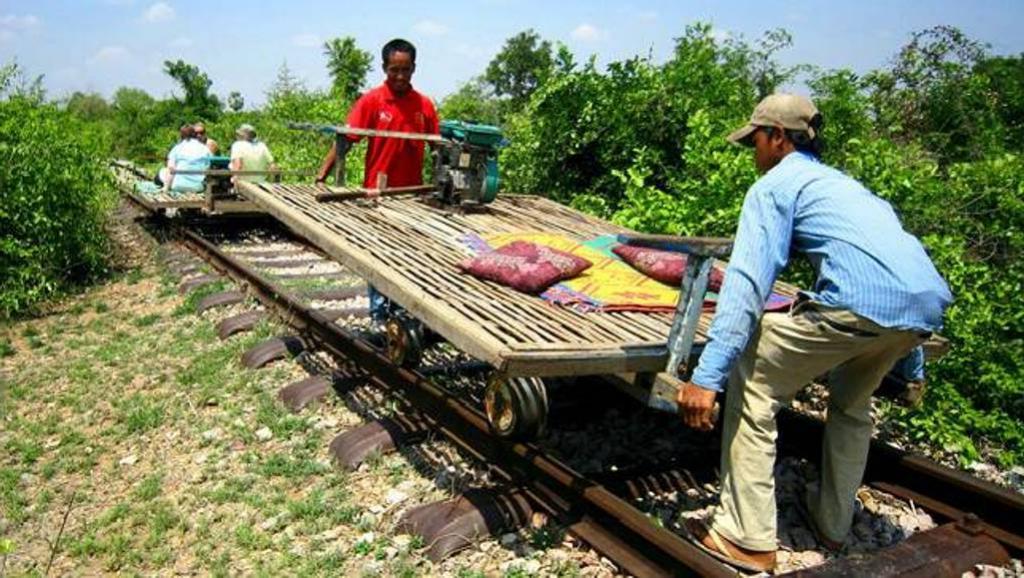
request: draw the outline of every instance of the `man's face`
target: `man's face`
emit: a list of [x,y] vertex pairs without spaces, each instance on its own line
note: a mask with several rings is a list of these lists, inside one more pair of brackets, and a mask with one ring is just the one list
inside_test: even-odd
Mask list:
[[781,140],[781,136],[780,131],[776,129],[772,130],[770,135],[766,127],[759,127],[753,134],[751,138],[754,148],[754,157],[755,165],[759,173],[763,174],[767,172],[777,164],[781,158],[779,154],[777,140]]
[[411,87],[411,79],[415,69],[415,65],[409,53],[405,52],[392,52],[384,66],[384,71],[386,74],[386,82],[390,89],[397,94],[401,95],[409,91]]

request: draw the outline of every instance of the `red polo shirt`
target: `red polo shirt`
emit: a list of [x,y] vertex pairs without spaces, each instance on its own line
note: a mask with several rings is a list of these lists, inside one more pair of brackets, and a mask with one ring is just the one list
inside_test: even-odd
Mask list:
[[[411,88],[408,92],[400,97],[394,94],[386,83],[371,90],[358,99],[349,114],[347,122],[350,127],[418,133],[439,134],[439,125],[437,114],[431,100]],[[368,137],[364,188],[376,188],[378,172],[387,174],[387,187],[413,186],[422,184],[422,171],[425,142],[392,138]],[[360,137],[350,137],[356,141]]]

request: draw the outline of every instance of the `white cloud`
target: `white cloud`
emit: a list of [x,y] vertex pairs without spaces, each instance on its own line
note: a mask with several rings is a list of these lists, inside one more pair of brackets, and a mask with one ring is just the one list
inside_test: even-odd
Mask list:
[[185,37],[177,37],[168,44],[169,47],[179,49],[189,48],[193,46],[194,42],[191,38]]
[[581,41],[589,42],[598,40],[604,36],[604,32],[589,23],[582,23],[573,30],[570,34],[571,38]]
[[429,19],[427,20],[422,20],[413,25],[413,30],[418,33],[425,36],[442,36],[448,32],[448,27],[438,22]]
[[10,14],[0,15],[0,43],[13,40],[17,37],[19,33],[29,33],[35,30],[41,22],[39,18],[30,14],[21,16]]
[[168,4],[164,2],[158,2],[153,4],[144,12],[143,19],[148,22],[153,22],[153,23],[173,20],[175,17],[175,10]]
[[293,36],[291,40],[293,45],[300,47],[309,48],[318,47],[322,45],[323,43],[322,39],[316,34],[308,33],[304,33]]
[[40,19],[34,15],[19,16],[12,14],[0,16],[0,29],[13,30],[26,30],[34,28],[40,24]]
[[101,48],[96,52],[90,60],[90,63],[97,64],[103,64],[121,62],[127,59],[130,53],[124,46],[116,45],[109,45]]

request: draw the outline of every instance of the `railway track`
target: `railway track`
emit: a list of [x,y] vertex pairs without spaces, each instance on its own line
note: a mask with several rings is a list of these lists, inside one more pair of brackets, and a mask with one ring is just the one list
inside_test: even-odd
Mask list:
[[[219,276],[192,277],[181,286],[184,292],[226,277],[238,288],[206,296],[199,305],[200,310],[255,297],[266,309],[223,320],[218,328],[222,339],[251,327],[271,311],[294,332],[259,345],[245,355],[244,362],[253,368],[301,351],[323,351],[342,361],[346,371],[312,377],[282,390],[281,400],[297,411],[319,396],[332,394],[345,379],[369,380],[395,400],[400,411],[393,417],[371,421],[337,436],[330,447],[340,466],[354,468],[373,454],[416,443],[430,435],[440,435],[468,456],[489,468],[494,485],[468,491],[448,501],[416,507],[407,512],[400,524],[408,531],[423,536],[427,555],[437,560],[486,536],[549,519],[613,561],[623,573],[639,576],[681,575],[734,576],[737,571],[711,557],[635,505],[646,497],[673,492],[705,494],[704,485],[714,478],[718,439],[698,440],[697,449],[662,463],[580,473],[540,443],[515,443],[492,436],[478,396],[450,390],[434,375],[478,375],[487,368],[461,359],[456,366],[429,365],[413,371],[394,365],[372,334],[361,330],[366,312],[358,299],[365,287],[359,283],[310,290],[301,288],[302,279],[352,280],[342,269],[297,239],[278,247],[230,253],[219,244],[218,237],[234,232],[275,226],[264,218],[201,219],[170,221],[159,217],[153,221],[218,271]],[[835,558],[820,566],[795,573],[802,576],[877,575],[959,576],[979,563],[999,565],[1024,554],[1024,496],[875,442],[872,447],[865,484],[926,509],[941,524],[889,548],[866,555]],[[817,460],[822,423],[789,411],[780,420],[780,453]],[[178,272],[195,272],[182,262]]]

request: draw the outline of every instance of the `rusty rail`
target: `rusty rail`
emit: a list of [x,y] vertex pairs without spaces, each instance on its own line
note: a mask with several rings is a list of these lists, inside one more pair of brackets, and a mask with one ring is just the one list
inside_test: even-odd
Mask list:
[[355,361],[372,375],[376,384],[398,394],[424,413],[435,429],[460,448],[484,463],[490,464],[497,475],[511,484],[523,486],[539,506],[581,539],[620,565],[624,571],[637,576],[685,575],[718,577],[734,576],[735,572],[671,531],[656,526],[645,515],[598,483],[573,471],[532,444],[510,443],[491,436],[485,416],[456,396],[416,373],[396,366],[370,344],[331,322],[322,313],[308,308],[289,295],[287,291],[266,279],[195,232],[181,228],[179,233],[191,247],[215,267],[248,287],[264,304],[277,310],[282,318],[332,354]]
[[[736,572],[672,532],[652,524],[651,520],[608,488],[615,487],[622,493],[621,484],[602,485],[599,481],[580,475],[533,444],[513,443],[493,437],[482,413],[420,374],[396,366],[369,343],[333,323],[329,315],[308,308],[284,290],[191,229],[177,227],[181,239],[216,268],[248,288],[262,303],[277,311],[283,320],[329,353],[354,361],[369,373],[376,384],[422,412],[430,426],[468,454],[491,466],[496,478],[523,489],[530,500],[582,540],[618,564],[624,572],[639,576],[734,576]],[[1024,551],[1018,520],[1024,519],[1024,497],[878,443],[874,443],[865,481],[901,497],[911,499],[943,520],[969,521],[971,535],[989,535],[1018,556]],[[783,439],[798,453],[816,460],[822,424],[808,417],[786,413],[780,423]],[[875,555],[884,568],[887,550]],[[948,539],[953,529],[942,531],[942,539]],[[968,513],[978,514],[980,520],[969,517]],[[928,537],[917,542],[931,544]]]

